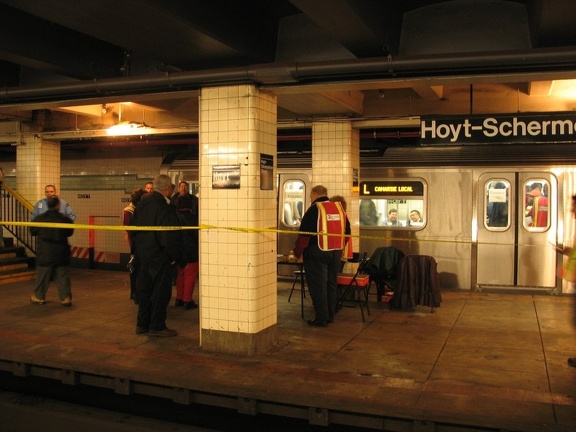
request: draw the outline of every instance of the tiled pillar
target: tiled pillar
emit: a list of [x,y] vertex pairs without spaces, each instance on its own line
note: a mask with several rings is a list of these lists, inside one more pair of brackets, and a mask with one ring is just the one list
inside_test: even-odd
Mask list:
[[[277,106],[275,96],[261,92],[253,85],[202,88],[200,99],[200,123],[199,127],[200,149],[200,224],[210,226],[200,231],[200,308],[201,348],[211,351],[251,355],[266,351],[276,343],[277,301],[276,233],[265,231],[276,226],[276,183],[275,179],[276,153]],[[213,188],[213,176],[220,168],[228,166],[240,171],[240,187],[236,189]],[[269,155],[274,159],[273,170],[268,170],[270,190],[261,187],[261,155]]]
[[17,176],[16,179],[17,183],[16,186],[19,193],[33,204],[40,198],[44,198],[44,189],[47,184],[54,184],[59,194],[61,193],[60,187],[61,163],[61,147],[59,142],[49,141],[36,134],[23,124],[21,127],[23,132],[21,145],[17,146],[16,163]]
[[[359,231],[359,196],[358,189],[360,158],[360,148],[359,131],[353,128],[350,122],[315,122],[312,127],[312,161],[313,173],[312,186],[321,184],[327,188],[329,196],[340,195],[344,197],[347,203],[347,215],[351,224],[353,239],[354,252],[357,252],[359,243],[358,237]],[[351,266],[347,264],[344,271],[352,271]]]

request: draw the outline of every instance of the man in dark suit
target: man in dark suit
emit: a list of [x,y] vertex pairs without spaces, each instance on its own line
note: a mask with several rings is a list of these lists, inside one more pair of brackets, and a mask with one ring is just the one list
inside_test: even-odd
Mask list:
[[[148,230],[146,231],[134,231],[133,237],[139,273],[137,278],[139,307],[138,311],[136,333],[159,337],[169,337],[177,335],[177,331],[170,329],[166,326],[167,307],[170,301],[172,290],[172,277],[174,265],[182,266],[186,265],[181,238],[181,232],[176,230]],[[134,212],[132,226],[181,226],[175,206],[170,204],[172,190],[172,183],[170,177],[162,174],[154,177],[153,192],[144,195]]]

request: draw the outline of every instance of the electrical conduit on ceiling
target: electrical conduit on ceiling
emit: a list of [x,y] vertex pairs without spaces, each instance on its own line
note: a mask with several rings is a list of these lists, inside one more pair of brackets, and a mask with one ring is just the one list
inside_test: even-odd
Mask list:
[[227,85],[249,83],[271,87],[286,85],[306,84],[335,81],[351,82],[369,79],[387,80],[392,79],[473,74],[479,75],[557,72],[576,70],[576,46],[559,49],[537,49],[509,52],[491,52],[460,55],[422,56],[395,58],[390,57],[340,61],[285,64],[267,64],[236,68],[169,73],[159,76],[146,76],[115,78],[36,86],[5,87],[0,90],[0,104],[7,106],[24,103],[116,95],[124,95],[196,89],[204,86]]

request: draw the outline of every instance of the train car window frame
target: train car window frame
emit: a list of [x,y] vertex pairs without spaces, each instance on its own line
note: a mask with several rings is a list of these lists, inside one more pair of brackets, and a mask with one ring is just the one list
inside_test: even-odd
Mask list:
[[427,205],[427,186],[424,180],[420,178],[402,178],[400,179],[389,179],[378,181],[366,181],[360,183],[359,216],[359,223],[361,228],[387,229],[398,230],[421,230],[427,225],[426,211]]
[[304,207],[306,201],[305,198],[307,193],[305,181],[297,179],[291,179],[284,182],[281,186],[282,188],[280,208],[283,209],[281,221],[284,226],[292,228],[300,226],[301,220],[306,210]]
[[484,187],[485,194],[484,217],[484,226],[489,231],[505,231],[509,229],[511,225],[510,217],[511,211],[510,193],[511,187],[509,180],[498,178],[493,178],[486,181]]
[[531,232],[546,232],[550,227],[551,222],[550,217],[550,196],[551,186],[549,181],[544,178],[531,178],[526,180],[522,186],[523,194],[523,220],[522,225],[525,230]]

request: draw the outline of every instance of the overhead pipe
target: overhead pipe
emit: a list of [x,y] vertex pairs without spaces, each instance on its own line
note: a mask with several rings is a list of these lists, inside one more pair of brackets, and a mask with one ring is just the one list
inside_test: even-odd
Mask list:
[[[142,145],[150,145],[161,146],[168,145],[172,146],[181,145],[197,145],[199,140],[196,134],[191,133],[189,136],[153,138],[147,137],[143,138],[131,137],[121,139],[107,138],[97,138],[77,140],[62,140],[63,147],[67,149],[93,148],[106,147],[104,148],[117,147],[130,147]],[[419,131],[415,131],[389,130],[385,131],[377,129],[371,132],[360,132],[360,139],[396,139],[417,138],[421,135]],[[298,134],[278,135],[277,142],[304,141],[312,141],[312,133],[296,133]]]
[[404,77],[416,77],[445,76],[470,73],[487,75],[497,73],[532,73],[553,72],[576,69],[576,47],[547,48],[508,52],[469,53],[464,55],[421,56],[394,58],[390,57],[339,61],[284,64],[262,64],[244,67],[168,73],[160,76],[144,76],[100,79],[79,82],[30,86],[5,87],[0,90],[0,104],[7,106],[23,103],[42,102],[91,97],[116,96],[196,89],[207,86],[249,83],[273,87],[278,86],[305,84],[335,80],[351,82],[369,79],[396,79]]

